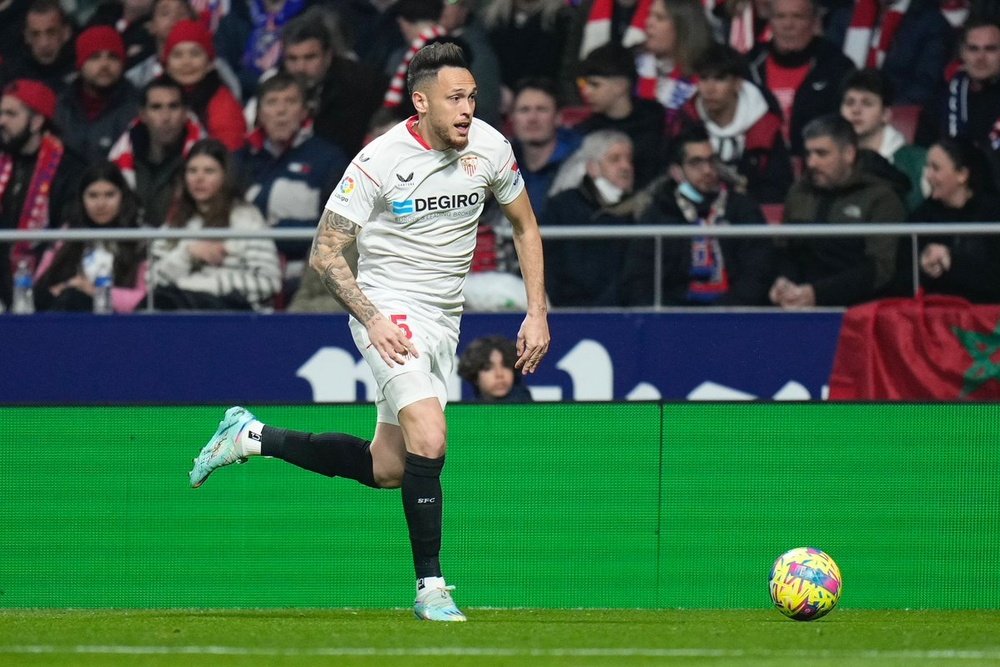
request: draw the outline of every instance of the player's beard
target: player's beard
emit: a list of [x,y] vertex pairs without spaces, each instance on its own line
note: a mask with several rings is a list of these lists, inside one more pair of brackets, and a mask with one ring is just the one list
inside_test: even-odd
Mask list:
[[442,124],[432,123],[432,129],[434,133],[443,144],[452,149],[457,150],[463,150],[468,144],[468,135],[464,136],[458,135],[455,127],[451,124]]

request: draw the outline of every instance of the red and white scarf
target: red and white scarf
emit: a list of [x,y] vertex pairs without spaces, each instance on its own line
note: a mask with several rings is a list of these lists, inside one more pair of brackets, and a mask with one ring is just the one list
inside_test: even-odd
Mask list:
[[[57,137],[51,134],[46,134],[42,136],[34,171],[27,191],[18,224],[19,230],[32,230],[44,228],[49,225],[50,197],[55,176],[65,151],[63,144]],[[4,152],[0,157],[0,202],[10,183],[13,173],[13,158]],[[22,241],[15,244],[11,250],[11,266],[15,268],[21,259],[29,259],[33,265],[32,242]]]
[[893,39],[905,14],[909,7],[911,0],[894,0],[880,20],[880,0],[856,0],[851,22],[844,40],[843,51],[855,64],[858,68],[881,68]]
[[[610,42],[615,0],[594,0],[584,28],[578,58],[583,59],[593,50]],[[622,45],[627,48],[642,45],[646,40],[645,26],[652,0],[638,0],[632,19],[622,38]]]
[[[699,236],[691,238],[691,263],[689,275],[688,300],[697,303],[712,303],[727,293],[729,289],[729,278],[718,237],[710,236]],[[675,192],[675,200],[684,217],[689,223],[704,227],[713,227],[726,210],[729,190],[723,185],[705,217],[699,216],[695,206],[679,192]]]
[[[247,143],[252,153],[256,154],[263,150],[268,149],[272,154],[276,154],[274,145],[269,143],[266,133],[263,127],[257,127],[247,135]],[[284,150],[286,151],[301,145],[314,135],[313,124],[313,119],[307,118],[296,133],[292,140]]]
[[656,100],[669,111],[679,110],[689,100],[697,93],[697,78],[693,76],[686,76],[681,72],[680,68],[675,66],[670,72],[661,72],[661,64],[655,56],[649,53],[641,53],[636,57],[637,78],[636,95],[642,99]]
[[447,30],[437,23],[422,30],[415,39],[411,42],[410,46],[396,70],[384,97],[382,106],[386,108],[394,108],[401,105],[406,86],[406,78],[409,65],[416,53],[429,42],[447,34]]
[[[136,117],[111,148],[108,155],[109,160],[118,166],[128,184],[134,189],[136,185],[135,162],[134,148],[132,138],[132,131],[141,123],[140,119]],[[189,111],[185,127],[185,135],[182,153],[185,157],[192,146],[196,141],[206,136],[206,132],[194,114]]]

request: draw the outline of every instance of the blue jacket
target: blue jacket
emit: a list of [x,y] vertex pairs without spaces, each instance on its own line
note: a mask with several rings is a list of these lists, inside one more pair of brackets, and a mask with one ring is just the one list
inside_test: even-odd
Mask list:
[[[269,225],[273,227],[315,227],[331,190],[346,169],[348,160],[335,145],[311,134],[311,126],[301,130],[291,146],[279,155],[275,155],[260,129],[251,134],[246,145],[235,153],[235,160],[240,170],[240,183],[245,189],[245,198],[260,209]],[[303,259],[311,246],[308,241],[286,241],[277,243],[279,250],[289,259]]]
[[535,171],[529,171],[524,163],[522,145],[516,141],[512,142],[514,152],[534,213],[540,221],[543,217],[544,209],[547,199],[547,194],[554,179],[563,162],[579,148],[582,141],[582,136],[574,130],[566,128],[557,128],[556,146],[546,165]]

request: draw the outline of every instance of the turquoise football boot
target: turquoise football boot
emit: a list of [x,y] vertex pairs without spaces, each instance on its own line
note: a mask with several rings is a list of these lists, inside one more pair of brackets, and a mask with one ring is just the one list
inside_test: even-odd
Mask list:
[[215,433],[194,460],[194,466],[189,474],[191,487],[196,488],[201,486],[212,472],[221,467],[235,463],[243,463],[247,461],[236,441],[239,434],[249,423],[255,419],[254,415],[240,406],[234,406],[227,410]]

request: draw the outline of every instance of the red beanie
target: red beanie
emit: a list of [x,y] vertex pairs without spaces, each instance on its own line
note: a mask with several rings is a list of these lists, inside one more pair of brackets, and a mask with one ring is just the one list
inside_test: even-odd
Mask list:
[[54,115],[56,106],[56,95],[49,87],[42,82],[30,79],[17,79],[5,86],[2,94],[11,96],[16,98],[33,111],[40,114],[47,119],[51,121]]
[[120,60],[124,65],[126,58],[126,52],[124,42],[119,32],[110,26],[98,25],[87,29],[80,33],[76,41],[76,66],[78,70],[82,68],[83,64],[91,57],[103,51],[109,52]]
[[183,42],[195,42],[204,49],[210,62],[215,60],[215,52],[212,35],[209,31],[201,22],[186,19],[180,21],[173,27],[166,40],[162,58],[165,63],[174,47]]

